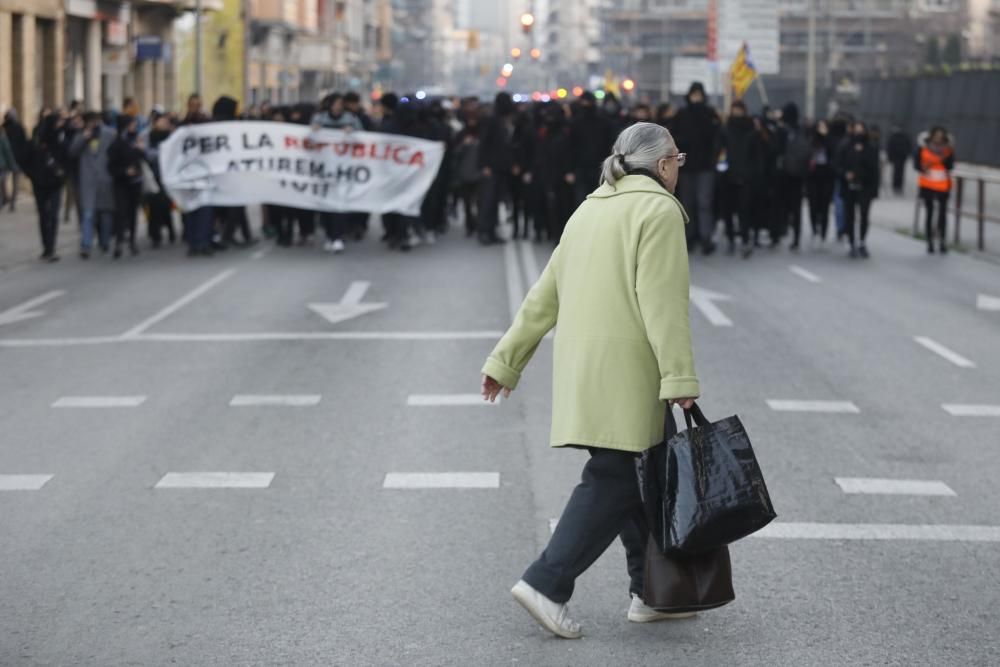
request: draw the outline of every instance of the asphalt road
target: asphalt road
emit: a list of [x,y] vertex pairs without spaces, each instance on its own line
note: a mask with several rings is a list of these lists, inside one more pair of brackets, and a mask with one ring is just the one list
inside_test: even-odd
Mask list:
[[[1000,653],[1000,416],[952,416],[942,405],[1000,406],[1000,314],[989,297],[1000,297],[1000,266],[961,256],[927,257],[920,243],[874,229],[867,261],[849,261],[842,250],[760,252],[748,261],[724,256],[692,258],[693,283],[715,299],[692,309],[696,358],[708,416],[741,415],[752,437],[780,518],[769,529],[732,547],[736,602],[688,621],[642,626],[628,623],[624,554],[616,544],[580,581],[571,607],[587,636],[576,643],[545,635],[512,600],[507,591],[542,547],[579,473],[584,454],[546,448],[552,343],[544,343],[514,397],[500,406],[462,405],[478,388],[478,369],[547,254],[543,246],[477,247],[454,234],[408,255],[390,254],[371,239],[334,258],[315,248],[278,249],[267,246],[191,261],[174,248],[129,259],[37,265],[0,277],[0,489],[0,514],[0,665],[997,665]],[[256,488],[162,488],[168,473],[247,473],[208,479]],[[494,473],[433,478],[444,488],[384,488],[389,473]],[[871,478],[875,494],[846,493],[844,478]],[[837,401],[819,404],[772,404],[767,401]]]

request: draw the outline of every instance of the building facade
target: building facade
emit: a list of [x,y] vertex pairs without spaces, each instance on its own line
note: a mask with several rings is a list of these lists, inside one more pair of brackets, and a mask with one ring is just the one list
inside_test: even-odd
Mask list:
[[602,22],[606,20],[605,0],[548,0],[548,10],[544,20],[544,34],[541,47],[543,61],[555,86],[573,87],[577,85],[588,86],[604,75],[605,64],[602,58],[602,51],[606,45],[604,41],[611,33],[603,29]]
[[65,12],[61,0],[0,0],[0,112],[15,107],[28,127],[34,126],[40,110],[61,105],[64,99]]

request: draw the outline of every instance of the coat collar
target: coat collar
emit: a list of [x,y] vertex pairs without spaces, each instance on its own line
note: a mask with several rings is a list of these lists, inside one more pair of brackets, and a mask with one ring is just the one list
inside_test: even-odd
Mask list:
[[606,199],[622,195],[636,193],[644,193],[655,194],[667,197],[676,203],[682,214],[685,223],[689,222],[689,217],[679,200],[649,177],[638,174],[631,174],[619,179],[614,186],[605,183],[601,185],[586,198]]

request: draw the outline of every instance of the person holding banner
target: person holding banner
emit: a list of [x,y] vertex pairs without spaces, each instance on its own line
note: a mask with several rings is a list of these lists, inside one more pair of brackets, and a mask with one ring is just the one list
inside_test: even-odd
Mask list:
[[[319,128],[343,130],[347,132],[364,130],[361,120],[354,114],[344,108],[343,98],[336,92],[324,98],[320,104],[320,111],[312,118],[312,126]],[[337,254],[344,252],[345,246],[343,239],[355,213],[323,211],[320,215],[320,220],[327,238],[324,244],[325,251]]]

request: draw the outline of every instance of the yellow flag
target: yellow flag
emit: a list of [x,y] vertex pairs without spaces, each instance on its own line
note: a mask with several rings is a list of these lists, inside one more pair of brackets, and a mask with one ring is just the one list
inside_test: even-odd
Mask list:
[[753,82],[757,75],[755,66],[750,56],[748,45],[744,42],[736,58],[732,64],[730,70],[730,78],[732,85],[735,98],[740,99]]
[[604,81],[604,87],[605,91],[615,94],[616,96],[620,96],[620,89],[616,78],[614,77],[611,69],[607,68],[605,72]]

